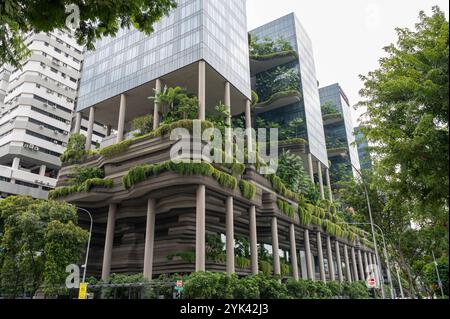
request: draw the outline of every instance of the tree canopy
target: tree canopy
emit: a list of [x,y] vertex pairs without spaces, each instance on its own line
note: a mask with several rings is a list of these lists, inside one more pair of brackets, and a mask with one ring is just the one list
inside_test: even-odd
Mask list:
[[92,0],[88,1],[76,0],[41,0],[37,1],[23,0],[6,0],[0,2],[0,65],[7,63],[17,67],[21,59],[27,55],[27,50],[23,43],[22,36],[29,31],[40,32],[50,32],[55,29],[65,29],[67,19],[71,20],[70,14],[75,11],[68,10],[66,14],[66,6],[74,5],[78,8],[79,16],[79,25],[74,32],[79,45],[85,45],[90,50],[94,49],[94,44],[97,39],[106,36],[114,36],[120,28],[128,28],[132,26],[147,34],[153,32],[153,26],[160,18],[169,13],[172,8],[176,7],[176,0]]
[[88,233],[77,225],[77,213],[75,207],[66,203],[43,200],[34,200],[30,197],[20,196],[12,196],[0,201],[0,295],[8,296],[13,298],[24,293],[33,296],[38,289],[43,289],[46,293],[55,294],[60,292],[65,283],[65,278],[69,275],[65,271],[68,264],[78,264],[85,249]]

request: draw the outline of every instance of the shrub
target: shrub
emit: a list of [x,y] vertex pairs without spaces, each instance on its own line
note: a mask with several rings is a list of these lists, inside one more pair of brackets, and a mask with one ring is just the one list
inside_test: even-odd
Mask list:
[[183,251],[185,252],[180,252],[172,253],[166,256],[166,257],[168,261],[172,261],[174,257],[180,257],[182,261],[184,261],[188,263],[194,263],[195,261],[195,251]]
[[95,167],[84,167],[76,166],[73,170],[69,177],[70,178],[69,183],[72,185],[80,184],[84,182],[89,179],[98,178],[105,178],[104,173],[102,169]]
[[125,153],[128,149],[131,143],[131,140],[127,140],[121,142],[117,144],[112,145],[99,150],[99,154],[106,158],[112,158],[121,154]]
[[80,162],[87,153],[85,149],[86,141],[86,137],[81,134],[72,134],[69,139],[68,144],[66,149],[60,158],[62,163],[71,165]]
[[351,299],[368,299],[370,298],[368,289],[365,282],[361,281],[357,281],[359,282],[354,282],[350,283],[346,282],[342,284],[342,294],[347,297]]
[[285,285],[278,281],[277,279],[262,275],[256,275],[254,277],[258,286],[260,297],[262,299],[288,299],[288,292]]
[[149,133],[153,130],[153,116],[151,115],[145,115],[140,117],[136,118],[132,121],[132,129],[137,131],[137,133],[135,133],[135,137],[139,137]]
[[231,284],[233,279],[225,274],[220,273],[202,272],[193,273],[186,281],[184,288],[184,297],[188,299],[229,299],[233,298]]
[[55,199],[59,198],[66,197],[75,193],[82,192],[89,192],[92,188],[97,187],[109,188],[113,187],[113,182],[111,179],[107,179],[93,178],[94,179],[89,179],[80,184],[69,186],[58,188],[53,190],[49,192],[49,199]]
[[277,202],[277,204],[280,210],[286,215],[292,218],[294,218],[296,210],[294,206],[291,205],[287,202],[280,199],[278,199]]
[[247,199],[251,200],[255,197],[256,193],[256,187],[253,183],[245,181],[246,180],[240,180],[239,185],[239,186],[242,196],[246,198]]
[[260,295],[258,283],[256,276],[248,276],[240,279],[234,276],[232,282],[232,294],[235,299],[259,299]]

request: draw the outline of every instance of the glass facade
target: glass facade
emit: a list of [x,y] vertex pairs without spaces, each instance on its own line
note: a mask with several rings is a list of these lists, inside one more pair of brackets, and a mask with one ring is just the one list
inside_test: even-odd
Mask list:
[[[306,126],[306,136],[311,154],[313,155],[326,166],[328,166],[328,160],[322,118],[320,101],[311,40],[295,14],[292,13],[288,15],[264,25],[250,32],[252,36],[260,38],[269,37],[273,39],[283,38],[289,42],[294,50],[298,52],[299,58],[297,66],[300,76],[300,91],[302,95],[302,101],[297,104],[296,107],[290,106],[290,110],[294,113],[303,115]],[[272,117],[271,120],[276,120]]]
[[154,32],[148,36],[136,30],[121,29],[114,38],[110,37],[103,38],[96,43],[96,50],[92,52],[87,52],[84,63],[77,109],[79,111],[134,88],[203,59],[242,93],[247,97],[251,96],[249,69],[246,12],[246,0],[178,0],[178,7],[156,24]]
[[[360,165],[357,147],[355,143],[354,127],[351,112],[350,105],[347,97],[338,83],[334,84],[320,89],[320,101],[322,106],[326,104],[335,109],[342,117],[342,121],[333,122],[332,124],[325,123],[325,134],[328,149],[347,148],[351,162],[356,168],[360,169]],[[332,173],[336,169],[338,165],[342,164],[346,165],[347,170],[350,174],[353,170],[348,160],[339,155],[334,157],[330,157]]]

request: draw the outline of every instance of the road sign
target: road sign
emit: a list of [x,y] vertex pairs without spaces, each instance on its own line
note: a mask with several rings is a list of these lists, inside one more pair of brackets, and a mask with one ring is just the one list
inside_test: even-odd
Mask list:
[[372,277],[370,277],[369,279],[368,277],[367,284],[369,288],[376,288],[377,284],[376,279]]
[[87,288],[88,284],[86,283],[80,283],[79,288],[79,294],[78,299],[86,299],[87,293]]
[[181,280],[177,280],[176,285],[178,287],[182,287],[183,285],[183,281]]

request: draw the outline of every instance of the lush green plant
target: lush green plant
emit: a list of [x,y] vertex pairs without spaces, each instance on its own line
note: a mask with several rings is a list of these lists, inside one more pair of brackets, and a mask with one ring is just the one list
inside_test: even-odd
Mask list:
[[69,139],[66,149],[60,158],[63,164],[72,164],[79,163],[84,157],[87,153],[85,147],[86,149],[86,137],[81,134],[72,134]]
[[207,258],[213,261],[218,263],[222,263],[226,261],[226,254],[224,250],[225,246],[225,245],[222,241],[221,236],[216,234],[208,234],[206,237],[206,254]]
[[99,154],[106,158],[112,158],[119,155],[124,154],[128,149],[131,144],[132,140],[126,140],[119,143],[111,145],[99,150]]
[[109,179],[93,178],[87,180],[80,184],[57,188],[49,192],[49,199],[56,199],[66,197],[73,194],[80,192],[88,192],[92,190],[92,188],[96,187],[111,188],[113,187],[113,180]]
[[251,260],[249,258],[238,256],[236,256],[235,259],[235,263],[237,267],[237,268],[244,269],[249,267],[251,263]]
[[236,178],[226,173],[214,168],[211,164],[205,162],[197,163],[175,163],[171,161],[149,165],[143,165],[132,168],[122,179],[122,183],[125,189],[129,189],[133,186],[153,176],[155,176],[163,172],[168,171],[174,172],[183,175],[199,175],[212,177],[218,181],[220,185],[232,189],[237,188],[237,182]]
[[196,255],[195,256],[195,251],[185,251],[181,252],[177,252],[168,254],[166,257],[168,261],[172,261],[174,257],[178,257],[182,260],[188,263],[194,263]]
[[251,36],[249,45],[250,55],[253,57],[264,56],[278,52],[283,52],[292,51],[293,49],[290,43],[282,37],[274,40],[269,37],[265,37],[261,39],[255,36]]
[[105,176],[104,172],[102,169],[95,167],[84,167],[76,166],[68,176],[69,178],[69,184],[74,185],[79,185],[86,181],[86,180],[96,178],[104,178]]
[[286,215],[292,218],[294,218],[296,211],[295,207],[291,205],[287,202],[283,200],[279,199],[277,201],[277,205],[282,212]]
[[233,278],[222,273],[198,272],[192,274],[186,281],[184,287],[184,297],[188,299],[229,299],[233,298],[232,286],[231,285]]
[[250,243],[248,238],[244,236],[239,235],[235,235],[235,255],[238,257],[247,258],[247,260],[250,256]]
[[330,114],[334,114],[338,113],[338,112],[333,102],[329,101],[326,101],[321,107],[323,116]]
[[150,133],[153,129],[153,115],[143,115],[145,116],[138,117],[132,120],[132,129],[137,131],[134,136],[137,137]]
[[246,180],[240,180],[239,183],[239,187],[242,195],[247,199],[251,200],[255,197],[256,193],[256,187],[253,183],[245,181]]
[[66,266],[70,264],[78,263],[85,249],[88,233],[77,225],[77,213],[75,207],[66,203],[44,200],[34,200],[30,197],[20,196],[10,196],[0,201],[0,295],[10,298],[14,298],[24,293],[33,296],[40,287],[45,287],[44,291],[50,295],[67,293],[66,289],[61,290],[67,277]]
[[254,276],[247,276],[242,278],[238,278],[234,276],[234,280],[232,281],[233,287],[232,285],[233,297],[236,299],[260,299],[259,286],[257,280]]

